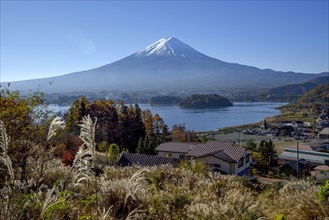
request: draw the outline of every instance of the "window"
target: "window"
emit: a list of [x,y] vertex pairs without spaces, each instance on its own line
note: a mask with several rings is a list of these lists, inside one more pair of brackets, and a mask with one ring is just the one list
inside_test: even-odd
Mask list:
[[172,158],[172,154],[171,153],[168,153],[167,152],[166,157],[171,158]]
[[250,161],[250,155],[249,153],[246,157],[246,163],[249,163]]
[[185,160],[185,155],[180,155],[179,158],[181,160]]
[[239,162],[238,163],[238,168],[242,167],[244,163],[244,158],[241,158]]
[[220,172],[221,171],[220,167],[221,169],[221,165],[219,164],[211,164],[212,166],[212,170],[215,171]]

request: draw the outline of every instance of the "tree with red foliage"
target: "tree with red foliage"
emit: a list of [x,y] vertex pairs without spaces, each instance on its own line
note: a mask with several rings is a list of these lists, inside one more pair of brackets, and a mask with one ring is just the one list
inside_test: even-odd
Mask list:
[[70,166],[73,164],[74,156],[75,158],[75,153],[73,151],[69,150],[67,151],[65,151],[65,152],[61,158],[62,163],[67,166],[71,165]]

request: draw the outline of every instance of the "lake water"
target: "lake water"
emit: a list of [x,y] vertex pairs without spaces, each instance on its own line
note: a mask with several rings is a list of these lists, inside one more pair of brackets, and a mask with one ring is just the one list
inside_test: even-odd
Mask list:
[[[159,114],[164,120],[167,125],[171,129],[174,124],[184,124],[188,130],[202,131],[217,130],[224,127],[231,126],[235,126],[243,124],[255,123],[264,120],[264,118],[273,116],[278,114],[281,112],[275,108],[283,105],[287,103],[251,102],[235,102],[233,107],[224,107],[216,109],[183,109],[176,105],[162,106],[154,106],[147,104],[139,104],[141,109],[150,109],[153,114]],[[70,108],[68,106],[49,105],[50,109],[64,113]]]

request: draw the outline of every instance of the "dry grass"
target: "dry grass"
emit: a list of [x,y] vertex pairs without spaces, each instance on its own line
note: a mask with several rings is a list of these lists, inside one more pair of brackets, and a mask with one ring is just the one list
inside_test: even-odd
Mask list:
[[[92,171],[95,154],[94,130],[95,125],[90,118],[85,118],[82,127],[81,137],[83,144],[77,157],[73,169],[64,166],[57,160],[50,158],[44,163],[44,176],[37,180],[33,177],[37,175],[40,163],[34,162],[34,167],[29,168],[28,181],[22,182],[15,178],[15,170],[10,174],[14,179],[12,184],[1,186],[0,197],[0,219],[138,219],[254,219],[274,219],[278,214],[282,214],[289,219],[329,219],[328,204],[320,201],[318,196],[320,187],[311,182],[301,181],[294,181],[278,184],[261,191],[256,191],[241,177],[208,172],[205,166],[203,171],[197,172],[191,168],[174,168],[169,166],[147,167],[106,167],[103,174],[97,175]],[[1,127],[1,149],[5,153],[8,139],[5,130]],[[79,187],[75,187],[76,180],[85,177]],[[2,152],[2,163],[10,160]],[[12,169],[7,164],[6,169]],[[37,156],[33,160],[40,160]]]

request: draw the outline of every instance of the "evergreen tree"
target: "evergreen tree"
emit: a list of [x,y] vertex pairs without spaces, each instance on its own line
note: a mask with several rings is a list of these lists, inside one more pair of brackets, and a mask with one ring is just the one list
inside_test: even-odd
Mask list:
[[153,137],[154,128],[153,127],[154,123],[153,122],[154,119],[153,118],[152,112],[149,110],[147,109],[142,112],[142,120],[144,124],[146,133],[147,134],[149,138]]
[[142,112],[138,104],[136,102],[135,107],[135,120],[138,121],[142,122]]
[[108,155],[112,164],[116,163],[119,158],[120,154],[120,149],[118,145],[116,144],[111,144],[108,151]]
[[143,153],[148,154],[149,154],[150,150],[149,139],[147,135],[146,135],[144,139],[143,147],[144,151]]
[[268,142],[264,140],[262,140],[259,145],[259,146],[253,154],[254,161],[257,163],[256,166],[256,168],[265,174],[267,174],[269,170],[274,170],[275,167],[277,167],[277,163],[276,161],[277,157],[277,153],[275,149],[275,147],[272,141],[270,139]]
[[137,153],[142,154],[144,153],[144,141],[142,137],[141,136],[138,142],[138,145],[136,151]]
[[247,141],[245,147],[246,151],[247,150],[255,151],[257,149],[257,145],[254,141],[250,139],[250,140]]

